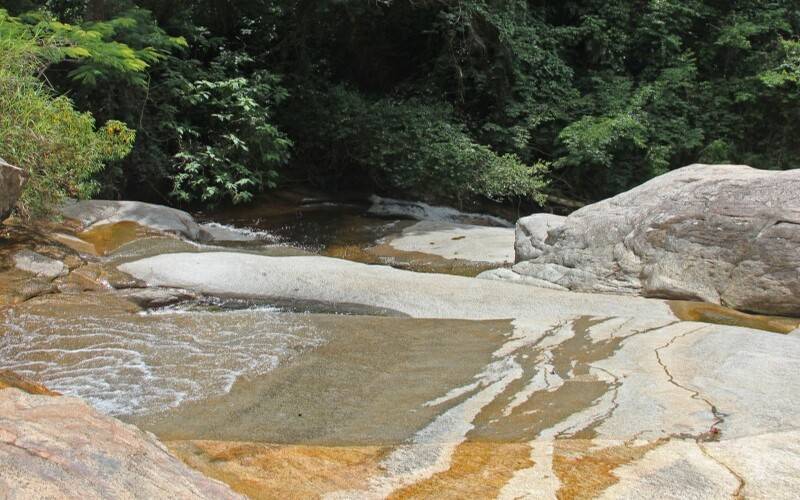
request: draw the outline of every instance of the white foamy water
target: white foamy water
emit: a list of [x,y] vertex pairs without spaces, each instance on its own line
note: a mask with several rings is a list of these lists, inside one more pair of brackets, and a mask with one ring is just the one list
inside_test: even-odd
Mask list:
[[202,228],[211,235],[213,239],[217,241],[238,242],[250,242],[259,241],[267,243],[276,243],[280,242],[280,238],[272,233],[247,227],[240,227],[214,222],[210,222],[201,225]]
[[55,317],[29,313],[10,312],[1,321],[7,335],[0,335],[0,367],[37,379],[53,390],[83,398],[100,410],[111,415],[141,415],[177,406],[182,402],[227,393],[239,376],[264,374],[301,352],[321,344],[321,338],[297,316],[282,314],[263,308],[255,311],[250,310],[215,312],[164,311],[153,315],[138,315],[115,312],[99,318],[89,314]]
[[405,217],[417,220],[438,221],[445,222],[503,227],[515,227],[512,223],[504,219],[491,215],[471,213],[465,213],[450,207],[434,206],[425,203],[385,198],[373,195],[369,198],[372,205],[367,212],[375,215]]

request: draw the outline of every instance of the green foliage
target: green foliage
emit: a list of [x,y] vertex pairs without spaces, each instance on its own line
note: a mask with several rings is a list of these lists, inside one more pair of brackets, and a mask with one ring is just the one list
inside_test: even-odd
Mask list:
[[541,201],[546,183],[544,175],[548,168],[543,162],[531,167],[524,164],[514,154],[498,154],[488,147],[474,141],[454,115],[449,106],[416,99],[367,99],[353,90],[338,86],[316,94],[316,99],[305,95],[305,102],[311,104],[319,115],[311,118],[320,125],[311,130],[310,142],[317,145],[319,157],[326,156],[332,163],[326,168],[349,173],[364,172],[376,187],[385,191],[424,194],[459,202],[476,195],[498,200],[510,198],[532,198]]
[[170,50],[187,46],[183,37],[169,37],[159,30],[148,34],[145,45],[135,48],[116,40],[126,38],[136,33],[140,26],[150,25],[155,27],[149,13],[141,9],[131,9],[121,16],[107,21],[86,23],[82,26],[62,23],[45,11],[32,11],[13,19],[4,14],[3,28],[4,36],[22,38],[35,37],[43,42],[36,47],[37,55],[48,62],[72,61],[74,67],[67,74],[76,82],[84,85],[95,86],[114,77],[120,77],[135,85],[146,85],[145,71],[153,64],[165,59]]
[[780,58],[777,66],[761,73],[760,78],[763,83],[768,87],[773,88],[791,85],[800,86],[800,40],[781,40],[781,49],[778,53]]
[[88,197],[95,193],[98,187],[92,177],[103,168],[105,162],[123,157],[131,148],[135,134],[121,122],[111,121],[96,130],[94,118],[88,113],[79,113],[74,109],[70,100],[62,96],[56,97],[36,76],[42,69],[41,51],[46,50],[47,38],[24,36],[7,25],[13,22],[0,11],[0,157],[24,169],[29,174],[29,180],[18,207],[24,216],[40,216],[66,197]]
[[113,163],[102,180],[107,195],[147,196],[184,203],[244,202],[286,177],[334,189],[354,186],[459,201],[480,197],[541,201],[545,191],[587,201],[610,196],[671,169],[698,161],[750,163],[757,167],[782,169],[800,167],[800,4],[795,0],[739,0],[732,2],[697,0],[547,2],[540,0],[239,0],[114,0],[13,0],[17,13],[36,9],[3,28],[47,39],[38,54],[53,63],[43,74],[59,92],[68,93],[78,108],[91,111],[98,120],[119,119],[138,131],[134,150],[125,160]]
[[291,142],[271,121],[272,109],[288,96],[278,77],[266,71],[258,71],[247,77],[227,77],[244,64],[250,62],[249,58],[235,54],[223,54],[222,58],[212,64],[206,79],[187,83],[179,94],[186,108],[201,112],[204,119],[190,121],[178,126],[180,150],[176,155],[173,195],[185,202],[196,201],[211,204],[226,200],[236,203],[251,201],[254,193],[264,188],[274,188],[277,175],[276,169],[288,161]]

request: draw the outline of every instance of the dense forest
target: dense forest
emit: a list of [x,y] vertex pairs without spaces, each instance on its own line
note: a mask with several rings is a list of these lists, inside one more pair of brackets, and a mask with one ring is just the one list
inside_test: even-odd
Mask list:
[[694,162],[736,162],[773,170],[800,167],[800,4],[795,0],[201,0],[2,0],[0,14],[0,157],[29,171],[31,180],[21,206],[24,214],[36,214],[64,196],[128,197],[185,206],[248,202],[259,192],[298,182],[332,191],[358,189],[458,204],[480,199],[545,203],[548,198],[590,201],[616,194],[665,171]]

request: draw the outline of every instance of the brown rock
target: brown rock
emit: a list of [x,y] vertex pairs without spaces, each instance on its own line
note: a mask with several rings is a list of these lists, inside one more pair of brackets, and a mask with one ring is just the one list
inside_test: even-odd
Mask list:
[[61,233],[55,233],[50,235],[51,238],[65,246],[70,248],[78,253],[90,255],[99,255],[94,245],[91,243],[72,235]]
[[56,287],[49,279],[43,278],[35,278],[22,282],[13,293],[13,303],[19,303],[41,295],[45,295],[56,291]]
[[113,267],[98,263],[89,263],[73,271],[67,278],[67,282],[83,287],[83,290],[92,290],[115,289],[140,288],[146,285],[141,281],[136,279],[125,273],[120,271]]
[[345,446],[337,447],[293,445],[277,445],[257,443],[214,441],[176,441],[166,443],[170,449],[190,466],[209,476],[225,482],[235,490],[254,499],[299,498],[318,498],[327,493],[354,488],[366,488],[370,477],[378,472],[379,462],[388,449],[374,446],[352,447]]
[[2,370],[0,373],[0,390],[10,388],[14,388],[22,390],[29,394],[51,396],[58,396],[61,394],[51,390],[39,383],[25,378],[9,370]]
[[151,434],[146,433],[133,426],[102,415],[77,398],[34,396],[17,389],[0,389],[0,491],[12,498],[195,498],[224,499],[241,497],[222,484],[188,468],[176,458]]

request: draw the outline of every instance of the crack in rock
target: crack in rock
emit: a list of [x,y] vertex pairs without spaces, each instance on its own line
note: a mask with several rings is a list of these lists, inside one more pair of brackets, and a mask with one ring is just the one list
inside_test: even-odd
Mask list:
[[655,349],[654,352],[658,362],[667,376],[670,383],[675,386],[689,393],[692,399],[702,401],[708,406],[714,418],[714,422],[709,431],[693,437],[700,451],[707,457],[724,468],[738,481],[738,485],[736,489],[732,494],[732,499],[739,500],[744,498],[743,491],[746,485],[744,478],[731,467],[711,454],[702,443],[712,441],[719,441],[719,437],[720,431],[718,426],[724,423],[727,415],[719,410],[710,400],[702,396],[699,391],[687,387],[677,382],[661,358],[660,351],[668,348],[677,341],[687,336],[699,332],[707,327],[704,326],[676,336],[671,339],[664,345]]

